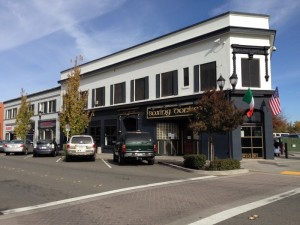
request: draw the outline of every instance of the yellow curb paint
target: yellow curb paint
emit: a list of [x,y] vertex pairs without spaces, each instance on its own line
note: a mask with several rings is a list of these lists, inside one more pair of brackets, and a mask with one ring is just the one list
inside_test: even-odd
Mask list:
[[294,171],[283,171],[279,174],[290,175],[300,175],[300,172]]

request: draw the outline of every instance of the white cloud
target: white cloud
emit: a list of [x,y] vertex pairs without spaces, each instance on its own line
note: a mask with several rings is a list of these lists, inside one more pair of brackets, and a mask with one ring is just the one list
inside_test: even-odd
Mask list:
[[88,5],[85,1],[79,0],[54,0],[50,1],[30,0],[19,1],[15,0],[10,0],[8,1],[1,1],[0,6],[0,18],[1,22],[0,27],[1,31],[0,42],[0,51],[9,49],[29,42],[40,38],[62,29],[66,31],[71,36],[77,40],[78,48],[84,48],[84,44],[89,41],[80,41],[88,38],[75,26],[80,22],[100,16],[118,7],[123,4],[126,0],[114,0],[113,3],[109,0],[89,0]]
[[226,11],[237,11],[253,13],[258,13],[271,15],[270,20],[270,24],[271,28],[275,26],[277,30],[280,27],[282,30],[283,25],[291,20],[291,19],[296,18],[298,19],[298,16],[300,8],[300,2],[293,0],[285,0],[284,2],[281,0],[263,0],[265,1],[259,0],[244,1],[238,0],[231,0],[211,11],[214,16],[215,15],[222,13]]

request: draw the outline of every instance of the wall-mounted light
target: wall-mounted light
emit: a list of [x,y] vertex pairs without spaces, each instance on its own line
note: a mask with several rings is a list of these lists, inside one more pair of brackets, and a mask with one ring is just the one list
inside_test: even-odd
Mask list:
[[217,83],[220,90],[223,90],[225,84],[225,80],[222,76],[222,74],[219,75],[221,76],[217,79]]

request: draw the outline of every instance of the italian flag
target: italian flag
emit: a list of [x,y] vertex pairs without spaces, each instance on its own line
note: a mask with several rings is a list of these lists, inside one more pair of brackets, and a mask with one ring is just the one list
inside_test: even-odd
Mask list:
[[251,117],[253,113],[254,109],[254,100],[252,92],[249,87],[248,90],[245,94],[242,100],[247,103],[249,104],[249,111],[247,113],[247,117]]

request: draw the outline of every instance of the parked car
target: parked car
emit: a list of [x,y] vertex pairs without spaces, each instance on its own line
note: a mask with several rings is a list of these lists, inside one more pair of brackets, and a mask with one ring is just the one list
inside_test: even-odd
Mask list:
[[93,137],[89,135],[72,135],[70,139],[66,146],[66,158],[65,158],[67,162],[71,160],[71,158],[76,157],[86,157],[90,159],[91,161],[95,161],[96,153],[96,146],[94,142]]
[[38,140],[35,146],[34,145],[33,153],[33,157],[35,157],[39,155],[50,155],[54,157],[58,154],[58,147],[55,141],[49,140]]
[[0,140],[0,152],[4,152],[4,144],[8,143],[10,141],[6,140]]
[[115,145],[113,151],[113,157],[114,161],[119,163],[120,164],[124,164],[126,159],[147,160],[149,165],[153,165],[155,161],[155,157],[157,149],[155,144],[149,132],[142,132],[136,131],[138,132],[127,132],[121,135],[119,139]]
[[10,155],[10,153],[18,154],[18,153],[26,155],[33,152],[33,142],[30,140],[12,140],[5,144],[4,145],[4,153],[5,151],[6,155]]
[[290,134],[286,137],[291,138],[300,138],[300,134],[296,133],[292,134]]

